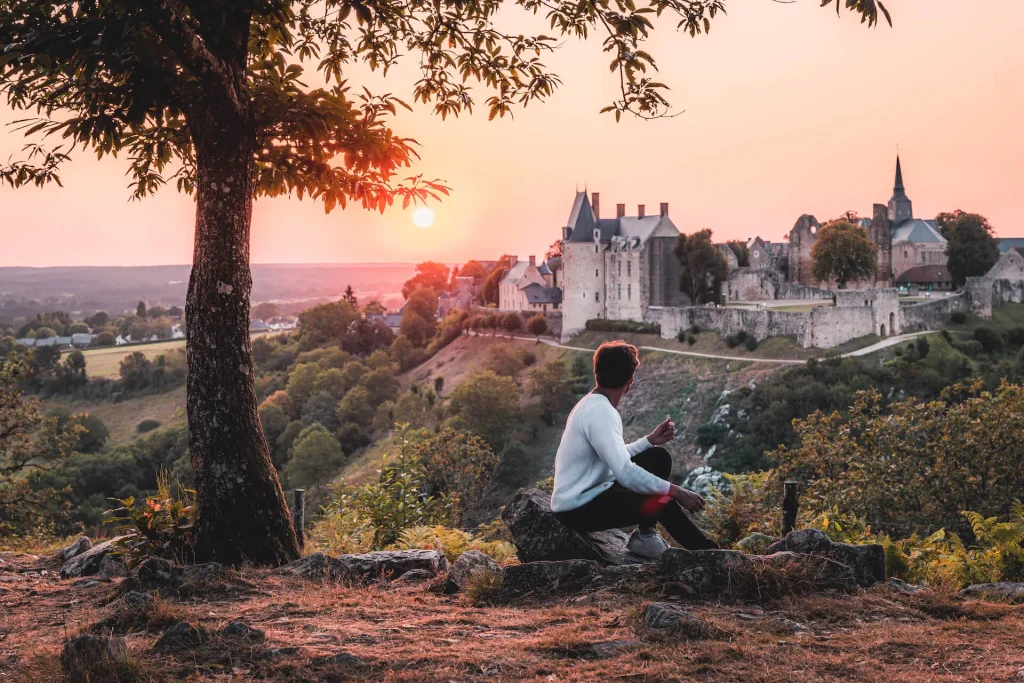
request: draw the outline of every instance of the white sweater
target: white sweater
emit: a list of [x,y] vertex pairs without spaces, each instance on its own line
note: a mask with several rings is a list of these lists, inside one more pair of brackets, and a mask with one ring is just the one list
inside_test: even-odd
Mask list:
[[646,471],[631,461],[632,456],[652,447],[646,436],[628,445],[624,441],[621,417],[605,396],[592,392],[580,400],[570,414],[555,459],[554,487],[550,505],[554,512],[563,512],[581,507],[617,482],[627,489],[641,494],[666,495],[670,490],[670,483]]

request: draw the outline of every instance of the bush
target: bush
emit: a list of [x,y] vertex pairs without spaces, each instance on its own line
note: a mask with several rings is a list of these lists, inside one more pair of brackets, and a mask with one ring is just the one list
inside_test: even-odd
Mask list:
[[601,318],[588,320],[585,325],[586,329],[591,331],[608,332],[620,332],[644,334],[661,334],[661,325],[634,321],[610,320]]
[[744,330],[741,330],[736,333],[736,338],[740,344],[745,343],[748,337],[748,333]]
[[692,334],[688,334],[686,337],[686,341],[688,345],[692,346],[696,344],[697,340],[695,336]]
[[748,336],[745,342],[745,348],[749,351],[754,351],[758,348],[758,343],[756,339],[752,336]]
[[394,547],[400,549],[420,549],[439,550],[444,553],[449,560],[453,562],[461,555],[470,550],[477,550],[489,556],[498,563],[502,563],[515,556],[516,550],[513,545],[505,541],[487,541],[480,539],[465,531],[443,526],[419,526],[402,531]]
[[917,355],[918,359],[923,359],[927,357],[930,351],[930,345],[925,337],[919,337],[915,343]]
[[961,353],[971,358],[975,358],[982,354],[984,349],[981,343],[972,339],[961,343],[954,344],[954,348]]
[[524,351],[522,354],[522,361],[525,367],[530,367],[534,365],[537,360],[537,356],[534,352],[530,351]]
[[701,329],[698,325],[694,324],[689,328],[689,330],[692,335],[696,335],[700,333]]
[[952,339],[951,335],[947,329],[942,329],[939,333],[941,338],[948,343],[951,343]]
[[997,331],[989,327],[983,326],[974,330],[973,336],[976,341],[980,343],[985,352],[990,353],[996,353],[1003,349],[1004,343],[1002,335]]
[[950,314],[950,319],[951,323],[961,325],[966,323],[967,317],[965,313],[961,311],[956,311]]
[[411,452],[422,464],[425,481],[425,490],[429,495],[446,499],[450,523],[461,525],[466,512],[476,508],[490,489],[492,478],[500,462],[500,458],[483,439],[468,433],[445,428],[440,433],[412,446]]
[[894,348],[893,353],[895,357],[902,357],[903,355],[903,348],[898,346]]
[[1015,347],[1020,347],[1024,346],[1024,326],[1018,326],[1009,330],[1006,334],[1006,341],[1008,345]]
[[729,335],[725,337],[725,341],[727,345],[730,349],[734,348],[740,344],[739,339],[734,335]]
[[687,331],[684,329],[680,329],[677,335],[677,340],[680,342],[684,342],[686,339],[688,335]]

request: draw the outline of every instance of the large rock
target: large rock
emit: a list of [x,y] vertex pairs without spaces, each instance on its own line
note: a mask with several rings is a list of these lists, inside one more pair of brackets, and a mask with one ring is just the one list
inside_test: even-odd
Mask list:
[[85,552],[94,547],[88,536],[81,536],[76,541],[62,549],[57,555],[58,559],[64,562]]
[[546,594],[560,590],[572,590],[586,585],[597,573],[600,567],[599,563],[589,560],[567,560],[555,562],[539,561],[505,567],[501,593],[504,598],[518,597],[533,593]]
[[659,573],[673,581],[687,593],[698,595],[717,595],[727,593],[737,597],[758,597],[813,588],[830,588],[847,589],[856,586],[856,577],[849,567],[824,556],[781,552],[763,556],[746,554],[730,550],[704,550],[692,551],[671,547],[662,555]]
[[224,626],[218,633],[220,637],[239,642],[252,644],[261,643],[266,640],[266,635],[264,631],[253,627],[246,623],[241,621],[233,621]]
[[860,586],[867,586],[885,580],[885,553],[881,544],[867,544],[861,545],[832,542],[824,532],[814,529],[802,529],[790,533],[784,538],[768,547],[766,553],[770,554],[785,551],[807,554],[822,555],[848,566],[852,569]]
[[453,594],[465,589],[473,577],[489,572],[497,574],[502,573],[502,568],[487,555],[477,550],[471,550],[460,555],[452,565],[441,587],[441,592],[445,594]]
[[550,496],[536,489],[531,489],[516,494],[502,513],[502,519],[511,532],[520,562],[529,563],[541,561],[586,560],[612,565],[641,563],[645,560],[626,551],[627,535],[619,530],[600,531],[587,534],[575,531],[558,519],[550,510]]
[[982,598],[1008,600],[1014,603],[1020,603],[1024,602],[1024,582],[999,582],[995,583],[974,584],[967,587],[960,591],[959,596],[967,598]]
[[128,662],[128,648],[123,638],[112,636],[80,635],[73,638],[65,644],[60,657],[61,666],[66,678],[74,683],[113,680],[119,680],[119,674]]
[[449,570],[449,563],[444,553],[434,550],[414,550],[381,551],[358,554],[341,555],[337,559],[351,578],[397,577],[409,571],[420,569],[439,574]]
[[325,579],[338,580],[347,577],[347,568],[342,562],[322,552],[317,552],[310,555],[280,567],[277,572],[312,579]]
[[61,578],[76,578],[86,576],[92,576],[100,573],[104,558],[115,549],[113,544],[127,537],[121,536],[93,546],[89,549],[67,560],[63,565],[60,571]]

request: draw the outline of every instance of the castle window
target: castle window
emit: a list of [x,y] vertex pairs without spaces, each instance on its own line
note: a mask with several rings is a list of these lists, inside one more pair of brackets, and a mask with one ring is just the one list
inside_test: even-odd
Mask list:
[[595,301],[600,301],[600,296],[599,292],[595,292]]
[[906,250],[904,250],[904,257],[905,259],[908,258],[908,251]]
[[583,292],[582,294],[582,298],[585,299],[586,297],[586,292]]
[[595,277],[599,277],[599,270],[597,269],[595,269]]
[[630,300],[631,300],[631,284],[627,284],[627,299]]
[[627,277],[631,277],[631,262],[627,262]]
[[617,299],[621,301],[621,291],[622,287],[620,282],[617,286]]
[[598,245],[595,245],[595,253],[598,253],[599,248]]
[[618,265],[618,275],[621,276],[621,271],[622,271],[621,267],[622,263],[621,258],[620,256],[618,259],[617,267]]

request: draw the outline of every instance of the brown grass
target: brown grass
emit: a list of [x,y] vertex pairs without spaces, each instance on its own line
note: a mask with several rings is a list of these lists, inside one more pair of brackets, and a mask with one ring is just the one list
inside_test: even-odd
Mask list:
[[[690,602],[688,608],[709,626],[707,639],[689,640],[652,632],[638,624],[637,615],[654,597],[607,586],[579,594],[501,606],[471,607],[459,596],[437,596],[421,585],[384,584],[360,587],[311,582],[258,570],[243,570],[239,577],[260,590],[223,591],[180,599],[167,597],[168,609],[214,633],[229,621],[240,620],[267,632],[268,642],[259,646],[225,642],[216,637],[193,652],[170,655],[151,651],[160,629],[130,628],[125,636],[143,679],[225,680],[542,681],[646,680],[787,681],[867,681],[871,682],[1012,680],[1020,666],[1020,635],[1024,622],[1024,607],[961,600],[928,592],[904,597],[882,586],[850,594],[794,594],[761,603]],[[66,637],[116,612],[117,582],[84,589],[39,573],[26,577],[25,585],[14,584],[0,599],[4,616],[0,634],[0,680],[59,680],[59,654]],[[313,664],[316,656],[353,654],[360,662]],[[595,659],[591,645],[609,642],[628,643]],[[265,651],[296,646],[297,653],[267,659]]]

